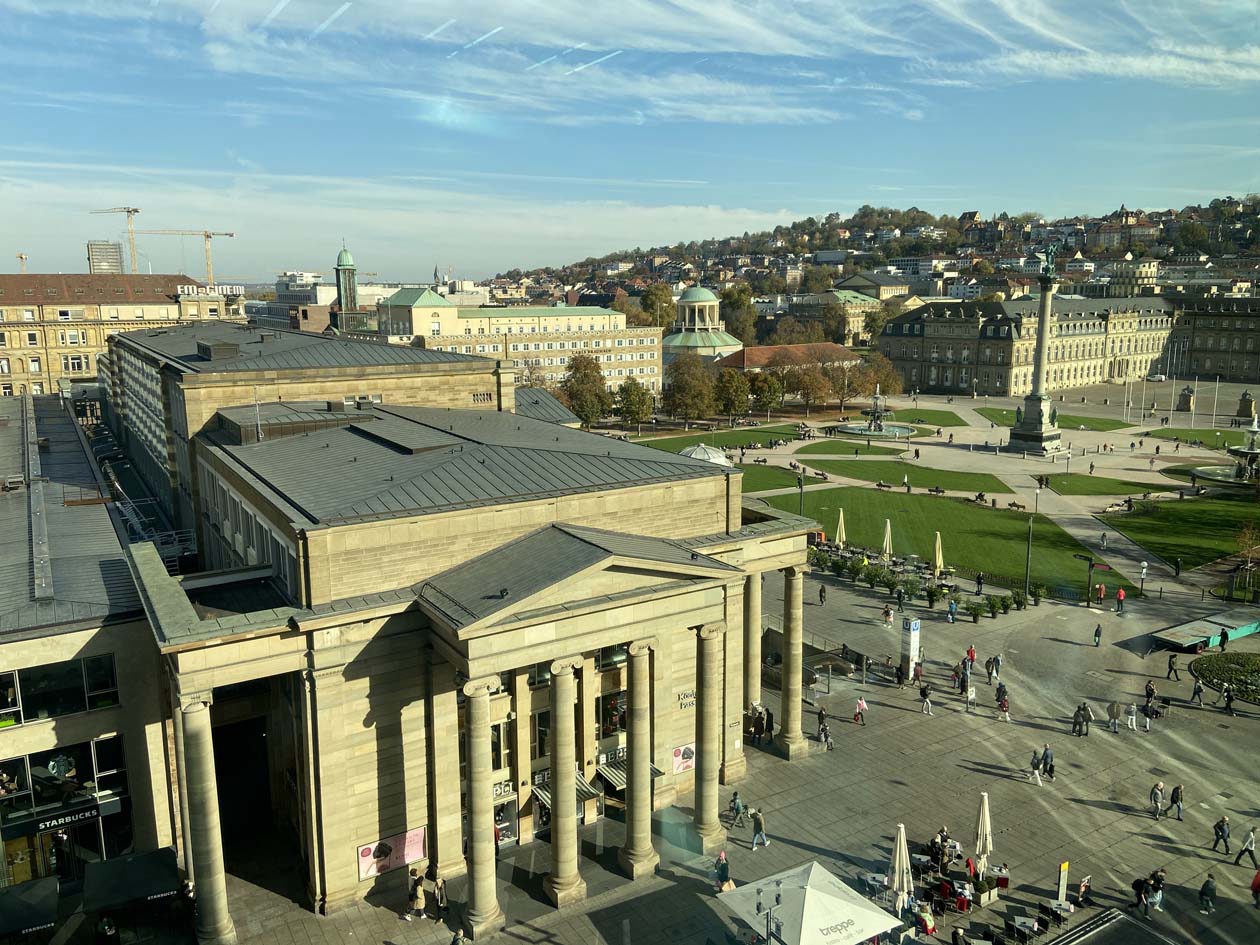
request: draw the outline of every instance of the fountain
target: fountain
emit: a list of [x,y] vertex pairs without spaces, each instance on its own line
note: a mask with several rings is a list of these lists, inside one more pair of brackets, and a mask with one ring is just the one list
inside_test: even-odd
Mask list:
[[888,408],[886,396],[881,394],[878,384],[870,408],[861,411],[865,421],[851,421],[830,425],[824,428],[824,434],[830,436],[843,434],[883,438],[908,438],[915,433],[915,428],[909,424],[889,422],[894,413]]
[[1238,446],[1226,446],[1226,452],[1239,461],[1231,465],[1216,465],[1195,467],[1192,472],[1200,480],[1206,480],[1229,485],[1251,485],[1260,484],[1260,418],[1253,416],[1251,426],[1244,431],[1244,442]]

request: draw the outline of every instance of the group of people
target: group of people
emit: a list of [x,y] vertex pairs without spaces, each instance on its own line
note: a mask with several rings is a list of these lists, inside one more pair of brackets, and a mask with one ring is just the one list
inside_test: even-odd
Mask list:
[[[1213,826],[1214,841],[1211,848],[1215,853],[1219,845],[1223,844],[1225,856],[1230,854],[1230,824],[1228,816],[1222,816]],[[1248,856],[1253,866],[1260,870],[1255,854],[1257,828],[1254,826],[1249,829],[1234,861],[1234,865],[1241,865],[1241,860],[1244,854]]]
[[750,709],[751,721],[749,728],[749,738],[752,745],[759,746],[764,743],[771,744],[773,740],[774,730],[774,718],[773,713],[769,708],[758,705]]

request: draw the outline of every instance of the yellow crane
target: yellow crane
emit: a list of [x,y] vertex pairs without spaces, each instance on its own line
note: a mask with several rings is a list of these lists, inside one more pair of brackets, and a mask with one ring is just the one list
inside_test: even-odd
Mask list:
[[125,213],[127,217],[127,225],[131,274],[138,273],[134,221],[134,216],[142,211],[141,209],[127,206],[106,209],[89,211],[94,214],[111,213]]
[[215,285],[212,261],[211,241],[214,236],[229,237],[235,237],[234,232],[225,232],[202,230],[163,229],[154,230],[139,230],[135,232],[145,235],[163,235],[200,236],[204,238],[207,285]]
[[19,260],[20,272],[22,274],[27,274],[27,265],[28,255],[24,253],[18,253],[15,257]]

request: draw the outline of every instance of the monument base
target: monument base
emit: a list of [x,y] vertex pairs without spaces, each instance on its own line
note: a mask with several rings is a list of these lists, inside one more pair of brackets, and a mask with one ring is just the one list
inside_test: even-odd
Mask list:
[[1010,452],[1025,452],[1037,455],[1048,455],[1062,451],[1061,432],[1057,425],[1057,419],[1048,396],[1031,394],[1025,398],[1023,411],[1017,411],[1017,419],[1010,433],[1006,450]]

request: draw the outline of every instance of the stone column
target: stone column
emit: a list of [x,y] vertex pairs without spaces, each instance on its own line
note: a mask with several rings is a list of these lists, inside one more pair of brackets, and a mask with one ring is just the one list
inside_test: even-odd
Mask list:
[[1052,298],[1057,286],[1051,276],[1043,274],[1039,278],[1040,290],[1038,323],[1032,395],[1039,398],[1048,396],[1048,368],[1052,313]]
[[801,728],[801,712],[803,657],[803,566],[792,566],[784,569],[783,660],[781,667],[781,699],[778,740],[789,760],[802,756],[809,750]]
[[179,796],[179,806],[181,850],[181,863],[185,872],[185,878],[190,882],[195,882],[195,865],[193,861],[186,769],[186,756],[184,744],[184,718],[178,702],[173,702],[172,707],[172,715],[177,787]]
[[651,706],[651,649],[655,644],[655,640],[641,640],[629,646],[629,686],[628,699],[629,733],[628,742],[629,768],[626,791],[626,842],[619,852],[618,860],[628,876],[635,880],[654,874],[659,858],[652,843]]
[[556,660],[551,667],[551,704],[550,787],[552,798],[551,841],[552,870],[544,879],[545,892],[557,907],[583,900],[586,896],[586,885],[578,870],[578,823],[576,789],[576,728],[574,710],[576,692],[575,669],[582,665],[582,658]]
[[465,931],[475,940],[497,932],[504,926],[504,916],[497,899],[491,745],[490,740],[490,692],[500,684],[497,676],[470,681],[465,684],[465,731],[467,742],[468,859],[469,865],[468,900],[464,920]]
[[721,638],[726,629],[724,622],[701,626],[697,632],[697,679],[695,792],[694,801],[694,823],[704,853],[714,852],[725,843],[725,832],[719,820],[718,778],[722,755],[722,683]]
[[741,709],[745,710],[761,699],[762,628],[762,575],[757,573],[747,575],[745,582],[744,605],[744,676],[743,705]]
[[208,693],[204,701],[194,701],[182,707],[184,759],[196,883],[196,933],[200,945],[231,945],[236,942],[236,935],[228,904],[219,815],[219,807]]

